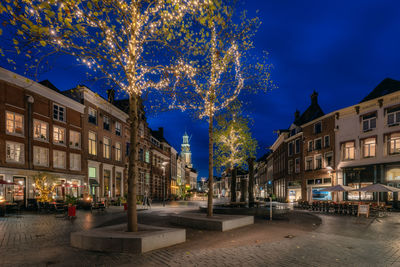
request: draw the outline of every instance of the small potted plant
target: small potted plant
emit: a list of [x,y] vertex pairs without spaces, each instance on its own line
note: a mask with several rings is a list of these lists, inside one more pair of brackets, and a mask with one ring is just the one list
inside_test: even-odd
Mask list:
[[68,217],[73,218],[71,217],[76,217],[76,208],[77,198],[71,195],[67,195],[66,198],[66,202],[68,205]]

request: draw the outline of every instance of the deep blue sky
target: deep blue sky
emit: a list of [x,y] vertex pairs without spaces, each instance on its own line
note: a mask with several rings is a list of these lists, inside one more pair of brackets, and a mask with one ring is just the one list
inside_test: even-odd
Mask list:
[[[355,1],[332,1],[310,0],[298,1],[280,0],[266,1],[246,0],[239,5],[239,9],[247,9],[250,16],[258,15],[263,22],[255,40],[256,49],[260,51],[265,50],[269,52],[271,62],[274,66],[272,77],[279,88],[271,92],[252,97],[252,102],[245,107],[254,120],[252,131],[259,144],[258,157],[265,153],[266,147],[272,144],[276,136],[272,130],[289,127],[294,117],[294,113],[297,108],[302,112],[309,106],[311,91],[316,90],[319,94],[319,103],[325,113],[357,103],[383,79],[389,77],[400,80],[400,1],[365,0]],[[192,137],[191,141],[194,167],[200,171],[199,178],[208,174],[207,125],[205,121],[194,121],[186,114],[178,112],[168,112],[156,116],[148,111],[148,121],[151,127],[156,128],[163,125],[166,139],[179,151],[185,129]],[[39,79],[49,79],[62,90],[70,89],[83,80],[81,73],[72,67],[64,67],[61,62],[55,66],[53,70],[43,75]]]

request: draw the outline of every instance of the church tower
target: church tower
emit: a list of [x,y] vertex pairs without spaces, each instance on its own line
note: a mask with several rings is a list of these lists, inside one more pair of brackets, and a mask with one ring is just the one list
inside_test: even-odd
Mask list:
[[191,153],[189,141],[189,137],[185,131],[185,133],[183,136],[183,142],[181,145],[181,156],[186,166],[187,166],[192,169]]

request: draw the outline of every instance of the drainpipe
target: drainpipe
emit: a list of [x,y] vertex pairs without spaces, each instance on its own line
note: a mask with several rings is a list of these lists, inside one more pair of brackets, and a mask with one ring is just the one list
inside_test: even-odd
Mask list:
[[[26,96],[27,106],[27,128],[28,132],[27,136],[28,140],[28,166],[29,170],[32,170],[33,162],[33,150],[32,143],[33,137],[32,139],[33,128],[32,107],[34,102],[34,98],[32,96],[28,95]],[[25,180],[25,207],[27,207],[28,196],[29,190],[29,178]]]
[[32,107],[34,102],[34,98],[33,97],[28,95],[27,98],[27,120],[28,136],[27,134],[28,140],[28,165],[29,169],[32,169],[33,163],[33,153],[32,140],[33,124],[32,111]]

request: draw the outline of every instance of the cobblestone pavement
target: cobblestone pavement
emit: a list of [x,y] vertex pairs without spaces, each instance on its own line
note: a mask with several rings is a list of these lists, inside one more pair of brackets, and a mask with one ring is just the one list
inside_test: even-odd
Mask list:
[[[119,208],[112,208],[105,214],[93,214],[79,210],[77,220],[71,221],[51,215],[24,214],[0,218],[0,266],[32,265],[37,266],[146,266],[400,266],[400,214],[394,213],[385,218],[375,220],[362,218],[321,215],[317,217],[306,212],[291,212],[285,220],[271,221],[257,219],[253,225],[223,233],[187,229],[187,242],[171,247],[139,255],[124,253],[101,253],[78,250],[69,246],[69,232],[125,221],[125,213]],[[150,210],[140,212],[139,222],[157,225],[168,225],[168,214],[194,210],[192,205],[185,206],[157,206]]]

